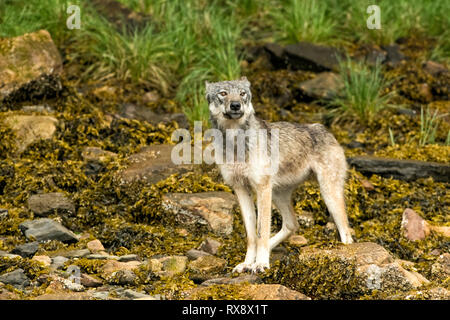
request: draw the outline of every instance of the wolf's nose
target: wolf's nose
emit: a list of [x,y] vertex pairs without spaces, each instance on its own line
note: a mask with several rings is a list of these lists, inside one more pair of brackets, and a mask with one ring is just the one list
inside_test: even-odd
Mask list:
[[241,106],[240,102],[231,102],[230,107],[231,110],[234,111],[239,111],[241,107]]

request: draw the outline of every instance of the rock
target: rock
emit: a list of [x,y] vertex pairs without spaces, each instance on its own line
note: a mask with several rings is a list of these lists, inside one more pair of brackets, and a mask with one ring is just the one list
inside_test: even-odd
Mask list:
[[75,207],[72,201],[68,198],[62,193],[45,193],[41,194],[37,194],[33,195],[28,198],[28,208],[32,211],[38,216],[47,216],[54,213],[67,213],[71,214],[75,213]]
[[24,258],[29,258],[33,256],[38,250],[39,249],[39,245],[38,242],[34,241],[34,242],[22,244],[17,246],[11,251],[13,254],[17,254],[23,257]]
[[79,258],[86,257],[89,255],[90,251],[87,249],[74,249],[76,250],[62,251],[58,251],[58,255],[68,258]]
[[245,288],[242,293],[247,299],[252,300],[312,300],[304,294],[290,289],[282,285],[276,284],[252,284]]
[[65,264],[65,262],[69,260],[68,258],[61,256],[57,256],[52,258],[52,263],[50,267],[55,270],[62,268]]
[[92,276],[82,273],[80,278],[80,282],[83,286],[88,288],[97,287],[101,286],[103,284],[102,281]]
[[119,183],[125,184],[140,180],[149,182],[150,183],[155,183],[166,178],[175,173],[179,173],[181,174],[192,170],[194,165],[177,165],[172,162],[171,153],[174,146],[172,145],[150,145],[152,146],[145,147],[139,152],[128,157],[130,165],[121,171],[118,176]]
[[26,34],[13,38],[6,38],[0,39],[0,73],[0,103],[3,101],[11,101],[42,97],[43,96],[51,96],[62,89],[60,80],[60,76],[62,72],[62,60],[58,50],[54,44],[49,33],[45,30],[41,30],[36,32]]
[[57,222],[51,219],[47,218],[42,218],[40,219],[30,220],[23,222],[18,226],[28,239],[34,239],[38,241],[53,240],[57,240],[69,243],[78,241],[77,237],[74,233],[63,226]]
[[189,128],[189,122],[187,118],[184,113],[169,113],[159,114],[146,107],[127,103],[122,106],[119,114],[123,117],[129,119],[135,119],[141,121],[145,121],[151,124],[156,125],[160,123],[169,123],[173,121],[177,122],[180,128]]
[[[63,283],[65,288],[71,291],[80,292],[85,290],[84,286],[80,283],[74,282],[70,279],[62,279],[62,278],[58,280]],[[79,280],[81,280],[80,278]]]
[[371,46],[373,47],[369,48],[365,57],[365,62],[372,66],[376,66],[377,62],[381,64],[385,62],[387,57],[387,53],[383,50],[377,46]]
[[216,257],[211,255],[206,255],[208,256],[203,256],[191,262],[190,262],[189,266],[192,271],[199,273],[216,273],[222,271],[226,265],[226,261],[224,259]]
[[304,211],[301,212],[301,213],[297,215],[297,220],[300,226],[306,228],[312,227],[313,226],[315,222],[313,213]]
[[387,53],[386,60],[386,64],[392,67],[397,67],[404,59],[405,61],[405,56],[401,53],[400,48],[398,44],[390,44],[392,45],[382,46],[382,47],[386,52]]
[[3,300],[17,300],[20,298],[13,292],[12,292],[6,288],[5,289],[5,285],[0,282],[0,301]]
[[120,285],[134,285],[137,277],[135,273],[133,271],[129,270],[119,270],[119,271],[112,273],[111,278],[112,278],[110,283],[116,283]]
[[19,289],[22,289],[30,284],[30,282],[23,269],[20,268],[13,271],[0,275],[0,282],[11,285]]
[[109,292],[107,291],[99,291],[97,292],[92,292],[91,295],[92,298],[100,300],[107,300],[109,297]]
[[439,279],[445,280],[446,278],[450,277],[450,255],[449,253],[445,253],[441,255],[440,255],[436,262],[432,265],[431,272],[433,276]]
[[32,258],[33,261],[37,261],[44,265],[45,267],[49,267],[51,265],[52,261],[52,260],[49,256],[43,255],[37,255]]
[[299,84],[299,88],[305,95],[310,97],[314,99],[319,99],[328,100],[332,99],[337,96],[344,86],[342,79],[334,73],[330,72],[322,72],[314,78],[310,80],[305,81]]
[[0,250],[0,257],[5,257],[9,259],[21,258],[21,256],[15,254],[11,254],[5,251]]
[[445,237],[450,238],[450,227],[448,226],[437,226],[430,224],[432,223],[427,222],[429,227],[431,231],[435,232]]
[[127,254],[129,255],[124,255],[119,257],[118,260],[118,261],[123,262],[136,261],[140,261],[140,259],[138,255],[134,254]]
[[444,65],[437,63],[433,61],[426,61],[422,66],[425,72],[435,77],[439,76],[444,73],[446,73],[449,71],[448,70]]
[[264,45],[264,49],[267,54],[268,54],[271,64],[277,69],[279,69],[286,68],[287,64],[286,58],[284,54],[284,48],[279,45],[275,43],[269,43]]
[[404,269],[398,262],[391,263],[379,266],[375,264],[371,264],[358,267],[357,271],[364,282],[366,287],[371,290],[385,290],[389,289],[406,290],[419,287],[430,282],[417,272]]
[[299,259],[305,261],[312,261],[312,259],[327,257],[341,261],[344,265],[355,265],[355,274],[348,277],[357,277],[345,281],[352,281],[356,280],[359,284],[361,290],[385,290],[389,289],[402,290],[408,290],[422,286],[430,282],[416,271],[409,271],[404,268],[401,261],[397,261],[382,247],[377,244],[368,242],[362,243],[355,243],[331,249],[320,249],[312,247],[306,247],[302,249]]
[[303,246],[307,244],[308,242],[308,240],[304,237],[300,235],[293,235],[289,237],[287,241],[288,241],[288,244],[294,246]]
[[133,299],[138,300],[136,299],[143,300],[160,300],[152,296],[142,293],[129,289],[127,289],[123,291],[123,296],[130,299]]
[[138,268],[142,263],[138,261],[122,262],[121,262],[114,260],[109,260],[102,266],[102,271],[107,274],[122,270],[132,270]]
[[118,157],[116,153],[104,150],[98,147],[84,147],[81,154],[82,158],[86,161],[95,161],[104,162],[108,160],[109,158],[113,158]]
[[186,252],[186,256],[187,256],[189,260],[195,260],[202,256],[206,256],[211,254],[208,253],[200,250],[194,249],[190,249],[190,250]]
[[212,255],[215,255],[222,244],[222,243],[214,239],[208,237],[207,239],[203,241],[199,248],[199,249]]
[[319,72],[337,70],[338,66],[338,59],[343,54],[333,47],[322,46],[306,42],[299,42],[299,43],[288,45],[284,48],[284,54],[290,67],[295,70],[306,70],[315,72]]
[[37,296],[32,300],[90,300],[90,294],[86,292],[66,292],[62,291],[64,292],[52,293],[48,293],[41,295]]
[[163,276],[171,276],[183,273],[186,269],[188,258],[184,256],[169,256],[156,259],[150,259],[153,260],[157,260],[157,262],[152,262],[152,266],[151,269],[154,270],[156,274]]
[[90,241],[87,243],[87,247],[90,251],[92,253],[96,253],[101,252],[106,250],[100,241],[100,240],[95,239],[95,240]]
[[231,235],[233,228],[233,211],[237,204],[235,196],[230,193],[224,192],[204,192],[202,193],[185,194],[179,193],[167,193],[162,198],[162,206],[167,214],[173,214],[177,223],[186,227],[196,228],[205,225],[212,231],[217,234],[223,236]]
[[414,210],[408,208],[403,212],[401,226],[403,236],[412,241],[421,240],[425,239],[428,234],[430,233],[430,229],[427,222],[417,214]]
[[30,143],[44,139],[51,139],[56,131],[56,126],[59,121],[55,118],[50,116],[36,115],[11,115],[3,119],[4,124],[10,128],[16,134],[16,139],[17,151],[20,153],[24,151]]
[[385,158],[381,158],[370,156],[358,156],[347,158],[347,163],[363,174],[366,175],[376,174],[386,178],[391,178],[409,181],[424,178],[432,177],[434,181],[445,182],[450,182],[450,165],[442,163],[418,161],[416,160],[405,160]]
[[245,283],[254,284],[258,284],[262,283],[262,279],[256,275],[254,274],[245,274],[234,278],[228,277],[215,278],[209,279],[201,283],[201,286],[207,286],[221,284],[238,284]]
[[91,254],[87,255],[86,258],[92,260],[119,260],[119,257],[112,255],[110,255],[105,252],[99,252],[101,253]]

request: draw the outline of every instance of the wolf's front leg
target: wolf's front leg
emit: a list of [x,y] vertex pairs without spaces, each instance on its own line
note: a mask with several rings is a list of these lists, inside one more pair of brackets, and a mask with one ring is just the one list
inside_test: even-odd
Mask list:
[[255,262],[256,256],[256,217],[254,204],[251,196],[249,192],[246,188],[242,187],[235,187],[234,190],[239,202],[242,216],[244,224],[246,229],[247,239],[247,250],[244,262],[237,265],[233,270],[233,272],[238,272],[240,273],[251,269],[251,268]]
[[257,220],[257,237],[256,241],[257,251],[255,264],[251,267],[253,273],[263,272],[270,267],[270,240],[271,214],[272,192],[271,180],[269,176],[263,178],[263,181],[257,187],[257,207],[258,211]]

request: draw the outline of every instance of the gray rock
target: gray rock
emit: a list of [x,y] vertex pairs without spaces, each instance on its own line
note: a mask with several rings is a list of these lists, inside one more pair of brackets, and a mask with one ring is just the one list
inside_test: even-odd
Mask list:
[[52,193],[36,194],[31,196],[28,200],[28,208],[32,211],[38,216],[47,216],[53,213],[75,213],[75,207],[72,201],[68,198],[62,193]]
[[[90,254],[86,256],[87,259],[96,260],[118,260],[119,258],[119,257],[111,255],[105,254]],[[130,260],[128,261],[132,261],[134,260]]]
[[146,297],[150,297],[149,295],[135,291],[130,289],[127,289],[123,291],[123,296],[132,299],[137,299]]
[[398,44],[393,44],[385,46],[381,47],[387,52],[386,62],[389,66],[393,67],[397,67],[404,59],[405,61],[405,57],[402,52],[401,54],[400,48]]
[[68,258],[80,258],[88,256],[90,253],[91,252],[87,249],[75,249],[77,250],[72,250],[64,252],[59,253],[60,255],[65,257]]
[[36,253],[39,248],[39,245],[37,241],[34,241],[34,242],[22,244],[17,246],[11,251],[13,254],[17,254],[23,257],[23,258],[27,258],[31,257]]
[[52,258],[52,263],[50,267],[53,269],[59,269],[63,267],[66,261],[70,260],[69,259],[65,257],[61,256],[57,256]]
[[194,249],[190,249],[190,250],[186,252],[186,256],[187,256],[189,260],[195,260],[200,257],[202,256],[211,255],[208,253],[200,250]]
[[129,270],[120,270],[113,273],[112,272],[111,279],[111,283],[116,283],[120,285],[134,285],[137,277],[135,273],[133,271]]
[[337,70],[338,66],[338,58],[342,56],[342,53],[333,47],[322,46],[306,42],[299,42],[299,43],[288,45],[284,48],[284,54],[287,60],[288,66],[289,64],[293,70],[307,70],[317,72]]
[[173,121],[177,122],[180,128],[189,128],[189,121],[184,113],[171,113],[159,114],[154,112],[148,108],[143,106],[127,103],[122,106],[122,108],[119,114],[123,117],[130,119],[135,119],[148,122],[154,125],[161,123],[168,123]]
[[24,272],[24,270],[19,268],[11,272],[0,275],[0,282],[11,285],[17,288],[22,289],[30,284],[30,282],[28,278]]
[[102,300],[107,300],[109,297],[109,292],[107,291],[98,291],[96,292],[92,292],[91,295],[92,298]]
[[78,241],[78,237],[74,233],[63,226],[59,223],[51,219],[47,218],[40,218],[42,219],[29,220],[24,222],[19,225],[19,227],[28,239],[34,239],[38,241],[53,240],[57,240],[69,243]]

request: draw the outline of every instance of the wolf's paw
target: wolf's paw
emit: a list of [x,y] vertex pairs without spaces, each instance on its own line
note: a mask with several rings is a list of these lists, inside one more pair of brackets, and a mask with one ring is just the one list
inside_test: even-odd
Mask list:
[[250,272],[256,274],[260,273],[263,273],[269,269],[270,267],[269,263],[255,262],[257,263],[253,263],[249,268],[249,271],[252,271]]
[[250,271],[253,264],[254,263],[246,263],[244,262],[237,265],[237,266],[233,268],[233,272],[237,272],[240,273],[248,271]]

